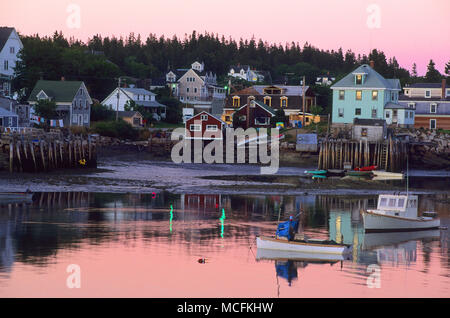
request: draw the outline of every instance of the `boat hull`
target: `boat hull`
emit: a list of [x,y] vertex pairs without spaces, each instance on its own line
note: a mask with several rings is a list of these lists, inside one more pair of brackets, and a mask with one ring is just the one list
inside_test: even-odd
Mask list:
[[403,179],[404,175],[402,173],[398,173],[382,171],[375,170],[373,171],[372,171],[375,177],[386,179]]
[[282,251],[293,252],[321,254],[343,254],[351,251],[351,247],[345,245],[341,245],[323,244],[310,242],[306,243],[300,242],[296,242],[267,237],[257,237],[257,248],[260,249],[277,250]]
[[289,251],[277,250],[261,248],[257,249],[256,258],[258,260],[282,260],[280,261],[289,260],[309,262],[328,262],[333,263],[338,261],[342,261],[347,259],[344,254],[335,254],[313,253],[309,253]]
[[393,231],[397,232],[404,231],[418,231],[426,229],[435,229],[439,228],[440,224],[440,219],[436,219],[416,218],[418,219],[396,217],[384,215],[367,211],[363,211],[363,216],[364,228],[366,232],[386,232]]

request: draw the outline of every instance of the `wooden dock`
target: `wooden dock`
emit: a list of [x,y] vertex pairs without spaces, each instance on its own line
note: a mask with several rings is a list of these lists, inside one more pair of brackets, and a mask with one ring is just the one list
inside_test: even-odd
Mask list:
[[97,167],[97,158],[96,143],[87,137],[72,135],[64,137],[62,133],[55,131],[46,133],[41,130],[29,130],[31,131],[3,133],[0,139],[0,170],[7,170],[11,173],[16,172],[44,172],[53,170],[66,168]]
[[378,166],[379,169],[392,172],[399,172],[406,169],[406,165],[409,146],[407,142],[401,142],[390,138],[382,142],[375,142],[343,140],[325,140],[319,144],[320,149],[319,154],[318,169],[344,169],[344,163],[350,163],[352,168],[371,166]]

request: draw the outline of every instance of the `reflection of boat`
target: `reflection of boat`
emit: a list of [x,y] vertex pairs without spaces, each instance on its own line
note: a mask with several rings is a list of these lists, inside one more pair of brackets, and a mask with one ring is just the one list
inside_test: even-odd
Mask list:
[[418,216],[418,197],[414,195],[380,195],[378,199],[378,205],[376,210],[369,210],[363,211],[364,227],[366,232],[387,231],[406,231],[438,228],[441,220],[430,217]]
[[289,251],[259,248],[257,249],[256,258],[258,260],[290,260],[306,262],[313,263],[334,263],[346,259],[343,254],[335,254],[313,253],[309,253]]
[[371,171],[356,171],[352,170],[354,171],[346,171],[345,174],[347,176],[367,177],[369,177],[373,176],[373,172]]
[[0,192],[0,204],[22,203],[30,203],[32,202],[33,194],[32,192]]
[[436,230],[428,230],[408,232],[399,232],[377,233],[365,233],[363,242],[362,249],[368,250],[389,245],[397,245],[405,242],[424,239],[439,239],[440,235],[440,230],[434,229]]
[[374,177],[374,181],[375,179],[380,180],[399,179],[403,179],[404,176],[403,173],[399,173],[389,172],[379,170],[375,170],[373,171]]
[[295,240],[289,241],[284,239],[280,239],[269,237],[257,237],[257,249],[264,249],[304,253],[331,254],[345,254],[351,252],[351,245],[339,244],[333,241],[323,240],[315,240],[311,239],[305,240]]
[[372,171],[378,168],[376,167],[378,166],[374,166],[375,165],[371,166],[361,167],[357,167],[353,170],[356,171]]

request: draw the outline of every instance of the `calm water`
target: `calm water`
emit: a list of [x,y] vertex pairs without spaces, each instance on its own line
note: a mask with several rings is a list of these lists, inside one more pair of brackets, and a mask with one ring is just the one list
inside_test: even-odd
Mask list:
[[[375,205],[376,196],[337,196],[327,195],[271,196],[172,194],[168,192],[153,194],[121,194],[70,192],[36,193],[32,202],[25,204],[12,204],[0,206],[0,297],[201,297],[450,297],[450,258],[447,231],[430,231],[410,233],[364,234],[359,209]],[[300,209],[304,211],[301,218],[303,230],[310,237],[325,238],[354,245],[353,254],[344,260],[313,262],[307,259],[283,260],[266,259],[255,247],[255,237],[259,235],[273,235],[279,216],[282,221]],[[442,225],[450,226],[449,194],[434,195],[419,195],[420,211],[433,210],[439,213]],[[68,288],[66,283],[70,273],[66,270],[72,263],[80,266],[81,288]],[[368,288],[372,268],[379,269],[379,288]],[[198,259],[206,259],[206,263],[199,263]]]

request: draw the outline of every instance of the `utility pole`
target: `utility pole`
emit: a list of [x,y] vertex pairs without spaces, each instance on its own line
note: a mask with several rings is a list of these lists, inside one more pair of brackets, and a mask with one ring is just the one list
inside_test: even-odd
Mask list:
[[118,80],[118,84],[117,99],[116,117],[116,123],[118,120],[119,105],[120,89],[121,83],[121,79],[119,76]]
[[304,128],[305,124],[305,76],[303,76],[303,78],[302,85],[303,83],[302,90],[302,107],[303,111],[302,122],[302,128]]

